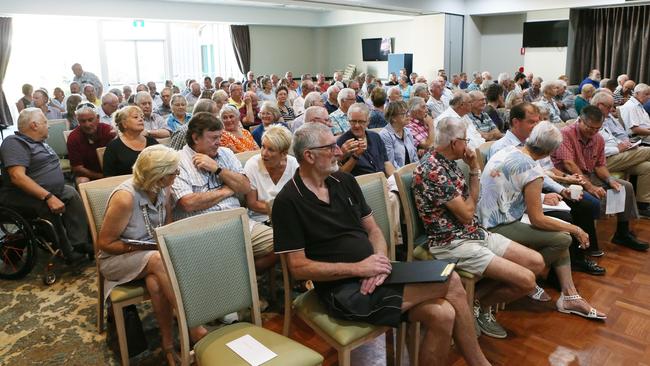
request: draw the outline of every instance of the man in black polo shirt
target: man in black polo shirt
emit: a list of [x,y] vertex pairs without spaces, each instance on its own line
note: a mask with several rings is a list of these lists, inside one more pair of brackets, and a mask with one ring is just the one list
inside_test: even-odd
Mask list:
[[446,364],[452,332],[460,352],[471,365],[489,365],[482,352],[474,335],[473,321],[460,280],[454,273],[446,283],[409,284],[405,285],[382,285],[391,271],[390,260],[386,257],[387,245],[356,181],[351,175],[337,171],[341,152],[331,131],[323,124],[309,123],[296,130],[294,137],[294,151],[300,165],[292,180],[287,183],[274,201],[273,214],[274,242],[276,253],[286,253],[290,271],[296,279],[310,279],[314,281],[317,294],[332,316],[379,325],[397,326],[403,317],[423,323],[428,331],[420,348],[420,362],[425,365]]
[[93,253],[88,238],[88,226],[80,196],[73,188],[64,184],[64,178],[57,155],[45,142],[48,136],[48,125],[45,115],[38,108],[27,108],[20,112],[18,120],[18,132],[4,139],[0,148],[3,183],[0,189],[0,203],[25,215],[41,217],[53,223],[59,237],[59,245],[68,263],[76,262],[83,258],[81,254],[73,251],[73,246],[77,246],[80,251]]

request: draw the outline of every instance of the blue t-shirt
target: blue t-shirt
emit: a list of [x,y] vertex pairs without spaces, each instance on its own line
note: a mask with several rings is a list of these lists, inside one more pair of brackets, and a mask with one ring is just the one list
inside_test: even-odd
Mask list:
[[[260,124],[259,127],[255,128],[255,130],[251,133],[254,139],[258,146],[262,147],[262,139],[261,141],[264,131],[265,133],[265,129],[263,124]],[[283,126],[288,129],[288,125],[286,123],[280,122],[276,122],[278,123],[272,123],[270,126],[274,125],[279,124]]]
[[[385,168],[384,164],[388,161],[388,159],[385,146],[380,136],[375,132],[366,130],[367,149],[359,158],[354,168],[350,173],[355,176],[379,172],[384,172]],[[337,145],[342,146],[344,142],[355,137],[350,129],[337,138]]]

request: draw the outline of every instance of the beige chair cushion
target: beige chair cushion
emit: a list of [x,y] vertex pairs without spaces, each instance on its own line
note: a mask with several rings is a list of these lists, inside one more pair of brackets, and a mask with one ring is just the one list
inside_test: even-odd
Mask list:
[[269,330],[243,322],[218,329],[208,334],[195,345],[194,349],[197,362],[200,366],[221,365],[227,366],[248,365],[243,359],[226,346],[226,343],[248,334],[278,355],[278,356],[265,363],[264,366],[302,366],[321,365],[324,359],[320,354],[288,338]]
[[329,316],[325,308],[321,303],[317,295],[313,289],[295,298],[294,303],[294,309],[303,317],[308,319],[324,332],[343,346],[350,344],[356,340],[366,336],[378,329],[378,327],[365,323],[356,322],[339,319]]
[[145,295],[146,291],[145,285],[143,281],[136,281],[130,283],[117,286],[110,291],[110,298],[113,303],[125,301],[133,298]]

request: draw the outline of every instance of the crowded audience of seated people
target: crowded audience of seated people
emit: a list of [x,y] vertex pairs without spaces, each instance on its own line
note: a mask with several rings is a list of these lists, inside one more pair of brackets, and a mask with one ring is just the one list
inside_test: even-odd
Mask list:
[[[5,183],[0,194],[23,194],[29,204],[15,208],[57,221],[67,236],[61,248],[70,262],[78,261],[89,245],[83,222],[69,219],[77,210],[74,188],[64,185],[58,160],[45,143],[48,119],[66,119],[71,132],[66,142],[75,184],[114,175],[134,174],[133,182],[117,190],[108,208],[146,194],[151,209],[166,213],[162,222],[245,205],[249,211],[255,266],[258,273],[276,264],[278,253],[289,253],[289,267],[296,278],[316,280],[319,297],[334,316],[383,324],[395,324],[395,319],[421,320],[429,330],[424,341],[431,345],[421,356],[425,361],[453,335],[466,359],[480,364],[483,356],[476,344],[456,331],[472,327],[472,315],[481,333],[502,339],[508,332],[495,320],[494,305],[526,296],[542,302],[552,299],[535,280],[544,277],[561,291],[556,310],[593,319],[605,319],[606,314],[593,308],[577,291],[570,270],[599,275],[607,273],[594,259],[604,255],[593,221],[604,217],[608,189],[626,192],[625,210],[617,214],[617,227],[610,242],[646,252],[648,238],[633,232],[629,223],[641,216],[650,217],[650,146],[650,116],[644,107],[650,99],[650,87],[622,75],[600,86],[600,71],[592,70],[580,90],[567,86],[565,79],[547,80],[517,71],[512,78],[504,72],[494,81],[488,73],[475,72],[470,84],[455,74],[448,83],[444,70],[428,82],[423,75],[401,75],[386,83],[367,73],[345,81],[339,71],[330,85],[323,74],[301,76],[299,81],[289,72],[281,77],[248,73],[243,81],[221,77],[187,80],[180,90],[170,82],[160,89],[152,82],[105,92],[79,64],[79,79],[70,84],[70,94],[65,96],[61,88],[54,88],[52,99],[46,89],[25,84],[16,105],[21,111],[17,136],[5,139],[1,149]],[[492,280],[478,283],[474,313],[457,299],[465,297],[454,276],[445,290],[432,287],[424,298],[408,286],[397,288],[381,284],[391,269],[380,249],[384,238],[378,238],[372,215],[360,198],[357,227],[345,222],[339,234],[365,237],[362,245],[344,250],[357,251],[333,260],[309,240],[332,240],[333,230],[328,217],[350,208],[329,206],[327,214],[315,219],[312,206],[347,195],[358,199],[360,194],[351,177],[380,171],[390,180],[395,169],[417,162],[413,187],[417,209],[429,237],[424,248],[435,258],[456,258],[460,269]],[[111,266],[108,262],[132,252],[117,238],[130,224],[125,222],[103,233],[100,269],[111,282],[143,278],[157,288],[160,330],[165,351],[170,349],[167,284],[155,283],[163,272],[148,257]],[[336,278],[350,287],[355,277],[357,290],[382,305],[381,295],[400,294],[395,311],[357,319],[360,305],[352,301],[341,308],[328,302],[327,295],[345,290],[329,284],[333,270],[364,265]],[[474,150],[487,141],[494,142],[485,157],[486,165],[482,173]],[[393,222],[399,223],[400,202],[392,191],[388,203]],[[435,315],[413,298],[446,303]],[[259,153],[241,164],[234,154],[258,149]],[[611,175],[616,171],[635,177],[635,185]],[[383,269],[363,272],[366,261],[372,261]],[[276,206],[270,223],[267,202],[275,198]],[[584,187],[578,198],[572,197],[570,185]],[[445,326],[432,324],[437,315],[446,319]],[[159,167],[142,165],[153,159],[161,159]],[[105,148],[102,167],[96,149]],[[568,205],[568,210],[552,209],[562,201]],[[466,177],[460,169],[461,160],[470,170]],[[199,339],[204,330],[195,328],[192,337]],[[152,147],[160,142],[174,148]],[[145,233],[128,234],[145,238]]]

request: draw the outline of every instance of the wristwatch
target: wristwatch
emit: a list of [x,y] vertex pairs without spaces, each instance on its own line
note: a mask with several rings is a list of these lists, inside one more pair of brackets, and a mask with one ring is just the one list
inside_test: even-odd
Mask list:
[[215,172],[214,174],[217,176],[219,176],[219,175],[222,171],[223,170],[222,167],[218,167],[218,168]]
[[46,202],[54,195],[50,192],[48,192],[48,194],[41,200],[45,202]]

